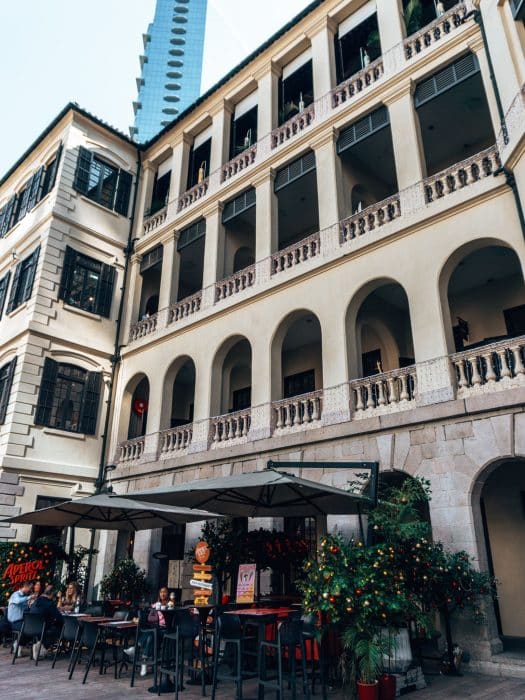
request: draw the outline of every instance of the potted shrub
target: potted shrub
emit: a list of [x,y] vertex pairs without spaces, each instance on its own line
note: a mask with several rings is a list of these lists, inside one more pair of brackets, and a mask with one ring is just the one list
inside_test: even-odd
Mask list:
[[109,574],[102,579],[100,586],[101,593],[104,597],[117,598],[125,602],[131,602],[142,599],[148,591],[149,587],[146,580],[146,574],[145,570],[141,570],[132,559],[122,559]]
[[349,655],[350,667],[350,672],[353,678],[356,678],[358,700],[379,700],[379,678],[382,672],[383,660],[383,654],[390,652],[390,643],[388,637],[383,637],[378,631],[356,627],[350,627],[345,630],[343,637],[343,642],[346,650]]

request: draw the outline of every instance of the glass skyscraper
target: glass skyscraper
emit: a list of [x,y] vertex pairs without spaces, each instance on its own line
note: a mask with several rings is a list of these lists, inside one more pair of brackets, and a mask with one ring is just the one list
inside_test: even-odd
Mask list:
[[154,19],[144,37],[144,55],[140,57],[142,69],[141,76],[138,80],[138,97],[134,103],[135,123],[130,129],[132,137],[139,142],[145,142],[155,135],[187,107],[199,97],[201,79],[207,0],[157,0]]

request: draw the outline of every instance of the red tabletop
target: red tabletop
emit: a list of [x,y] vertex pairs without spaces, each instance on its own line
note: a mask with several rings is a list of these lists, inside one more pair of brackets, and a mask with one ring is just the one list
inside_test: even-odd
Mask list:
[[225,611],[226,613],[246,616],[261,617],[269,615],[276,615],[279,617],[284,617],[288,615],[292,612],[294,612],[294,610],[290,608],[282,608],[246,608],[234,610]]

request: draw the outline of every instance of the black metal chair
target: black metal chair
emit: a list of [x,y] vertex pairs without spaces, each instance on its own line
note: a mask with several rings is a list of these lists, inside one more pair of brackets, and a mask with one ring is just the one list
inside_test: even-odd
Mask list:
[[320,640],[320,633],[316,623],[316,616],[304,614],[300,618],[302,622],[302,633],[305,644],[306,656],[306,663],[310,662],[311,693],[315,696],[315,687],[316,673],[321,679],[320,666],[320,662],[316,670],[316,660],[315,656]]
[[[85,647],[89,655],[82,683],[85,684],[89,671],[95,661],[96,651],[103,652],[103,639],[101,638],[100,631],[98,624],[90,622],[86,620],[81,624],[81,630],[80,639],[74,652],[72,663],[70,667],[68,679],[71,679],[80,658],[82,652]],[[100,673],[102,673],[103,669],[101,664]]]
[[86,607],[84,611],[83,612],[84,615],[98,617],[103,616],[104,613],[102,605],[92,605],[87,607]]
[[[310,690],[307,677],[305,641],[303,635],[303,622],[299,620],[291,620],[280,623],[275,641],[263,641],[259,648],[259,667],[258,694],[259,700],[264,700],[265,689],[276,691],[279,700],[283,700],[284,684],[286,680],[291,688],[294,700],[296,699],[297,680],[296,675],[296,649],[300,650],[303,685],[303,696],[304,700],[310,700]],[[269,678],[267,674],[267,660],[273,656],[277,659],[277,676]],[[288,660],[288,673],[283,668],[283,658],[286,652]]]
[[28,638],[31,644],[39,642],[37,656],[36,654],[35,665],[37,665],[40,657],[40,651],[43,645],[44,636],[46,631],[46,623],[45,616],[39,613],[32,613],[28,611],[23,614],[23,622],[19,631],[15,631],[17,638],[13,648],[13,652],[12,665],[16,660],[19,647],[23,638]]
[[114,611],[113,616],[113,620],[118,621],[126,621],[130,619],[130,612],[129,608],[121,608]]
[[[184,670],[186,655],[186,647],[189,646],[188,661],[188,670],[192,671],[193,651],[193,642],[199,631],[198,621],[191,614],[187,608],[174,610],[172,623],[173,631],[164,634],[162,642],[160,664],[158,672],[158,692],[160,696],[162,679],[164,675],[169,679],[173,679],[175,687],[175,700],[178,700],[179,690],[183,690]],[[202,674],[206,671],[201,669]]]
[[[243,668],[243,659],[246,655],[245,645],[247,641],[254,640],[255,636],[246,636],[240,617],[232,613],[222,613],[217,620],[217,628],[214,646],[212,700],[215,700],[218,680],[232,680],[236,686],[236,700],[242,700],[242,686],[243,680],[258,675]],[[228,663],[233,667],[231,673],[221,672],[220,667],[221,661]],[[227,657],[229,649],[233,651],[233,657],[230,662]],[[224,650],[221,657],[221,645],[224,641]]]
[[67,653],[70,648],[71,650],[70,660],[68,666],[68,672],[70,669],[74,651],[79,640],[80,632],[80,628],[78,618],[69,616],[65,616],[61,630],[60,636],[57,642],[51,667],[54,669],[59,652]]
[[[157,683],[159,656],[159,624],[158,617],[154,620],[154,616],[150,615],[151,611],[139,610],[138,615],[139,622],[137,626],[135,638],[134,652],[132,662],[132,669],[130,687],[134,687],[136,671],[144,662],[144,650],[152,651],[145,656],[151,659],[154,678],[154,683]],[[125,658],[121,666],[127,665]]]

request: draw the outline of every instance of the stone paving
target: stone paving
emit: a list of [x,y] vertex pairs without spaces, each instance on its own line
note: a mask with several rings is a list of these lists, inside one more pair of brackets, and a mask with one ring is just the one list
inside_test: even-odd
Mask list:
[[[11,665],[11,657],[8,650],[0,649],[0,699],[5,700],[31,700],[35,699],[70,700],[119,700],[123,699],[140,700],[156,697],[146,691],[152,684],[151,676],[137,679],[136,687],[130,689],[128,676],[115,680],[111,671],[101,676],[96,668],[90,672],[85,687],[81,684],[83,668],[79,667],[71,681],[67,680],[67,660],[60,659],[53,671],[50,659],[43,659],[37,668],[27,656],[17,660],[15,666]],[[461,678],[448,678],[440,676],[427,676],[429,687],[410,694],[415,700],[450,700],[469,698],[480,700],[516,700],[525,699],[525,680],[486,676],[466,672]],[[235,694],[232,683],[222,682],[217,694],[218,700],[234,700]],[[200,688],[188,687],[179,696],[181,700],[201,700]],[[257,696],[254,681],[244,683],[244,700],[254,700]],[[343,700],[343,693],[337,692],[328,694],[331,700]],[[160,697],[173,698],[175,694],[169,693]],[[265,696],[273,700],[275,694],[269,693]],[[321,700],[319,690],[314,697]],[[286,700],[292,695],[287,693]],[[298,698],[303,698],[299,691]]]

